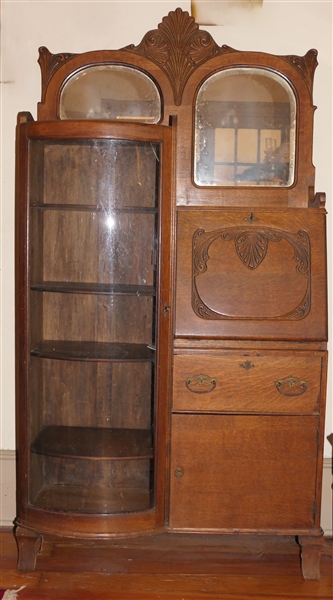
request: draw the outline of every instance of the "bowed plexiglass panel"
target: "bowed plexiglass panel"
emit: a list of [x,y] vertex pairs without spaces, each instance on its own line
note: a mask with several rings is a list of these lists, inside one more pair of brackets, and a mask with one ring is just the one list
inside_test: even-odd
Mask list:
[[30,250],[31,278],[29,283],[31,315],[30,328],[30,453],[31,469],[30,504],[43,509],[89,513],[125,513],[146,510],[154,506],[154,460],[155,332],[158,249],[159,143],[117,140],[58,139],[32,139],[30,143]]
[[197,96],[195,108],[195,149],[194,182],[200,186],[254,186],[285,187],[294,183],[295,157],[296,100],[290,85],[283,77],[271,71],[249,67],[240,67],[221,71],[210,76],[202,85]]

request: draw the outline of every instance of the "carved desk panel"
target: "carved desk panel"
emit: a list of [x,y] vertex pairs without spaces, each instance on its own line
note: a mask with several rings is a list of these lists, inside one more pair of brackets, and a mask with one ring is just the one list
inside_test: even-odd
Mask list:
[[326,305],[325,278],[321,257],[325,254],[324,215],[298,211],[283,213],[264,212],[256,213],[237,212],[189,211],[178,212],[178,260],[177,277],[178,289],[176,334],[190,336],[229,337],[294,340],[299,338],[314,340],[326,339],[326,323],[321,317],[323,309]]

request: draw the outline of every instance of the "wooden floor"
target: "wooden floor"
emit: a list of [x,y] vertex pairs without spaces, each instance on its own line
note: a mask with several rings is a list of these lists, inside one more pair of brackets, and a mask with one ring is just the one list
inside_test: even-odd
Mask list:
[[26,586],[18,595],[18,600],[78,600],[257,600],[333,600],[332,565],[333,547],[332,540],[326,540],[321,561],[321,581],[303,581],[300,570],[299,549],[294,538],[283,538],[220,536],[173,536],[166,534],[138,539],[103,542],[46,540],[38,557],[36,571],[30,574],[18,573],[16,569],[16,544],[11,531],[0,531],[1,557],[1,573],[0,588],[15,589]]

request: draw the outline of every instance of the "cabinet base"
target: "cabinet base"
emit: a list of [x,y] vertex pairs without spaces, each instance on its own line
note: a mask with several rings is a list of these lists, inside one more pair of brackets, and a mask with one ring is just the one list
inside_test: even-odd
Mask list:
[[[97,539],[99,550],[103,545],[104,551],[109,548],[108,556],[111,561],[117,557],[117,553],[124,543],[130,557],[135,556],[136,560],[147,551],[151,554],[153,550],[157,562],[164,560],[166,547],[173,553],[180,549],[187,557],[187,563],[191,564],[191,555],[193,559],[193,565],[190,570],[195,567],[198,550],[205,548],[209,551],[210,560],[205,562],[205,569],[212,569],[212,573],[219,572],[218,567],[219,562],[223,573],[223,561],[226,554],[235,553],[240,561],[249,551],[251,555],[257,551],[261,557],[264,554],[275,554],[277,548],[285,548],[288,554],[297,555],[297,545],[293,543],[294,536],[282,535],[271,536],[248,534],[224,534],[177,533],[168,531],[148,535],[143,534],[124,539],[106,537]],[[35,570],[37,554],[41,551],[44,534],[24,526],[17,525],[14,531],[18,549],[18,556],[17,571],[31,572]],[[322,536],[308,536],[304,535],[296,538],[300,547],[301,570],[304,580],[320,580],[320,558],[324,540]],[[58,541],[70,547],[77,544],[79,539],[65,536],[53,537],[55,546]],[[93,538],[89,537],[87,541],[92,562],[98,559],[98,549],[94,559]],[[84,547],[83,543],[84,538],[80,538],[80,547]],[[45,533],[45,539],[50,537]],[[124,552],[120,550],[122,557]]]

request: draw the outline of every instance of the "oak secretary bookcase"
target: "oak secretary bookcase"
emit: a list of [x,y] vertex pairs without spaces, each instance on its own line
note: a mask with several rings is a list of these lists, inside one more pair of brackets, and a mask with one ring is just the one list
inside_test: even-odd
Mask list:
[[79,54],[53,54],[41,47],[42,97],[36,122],[29,113],[19,113],[17,135],[17,384],[18,512],[15,520],[20,570],[33,570],[43,536],[49,534],[90,539],[158,533],[256,534],[297,536],[301,549],[303,577],[319,578],[321,477],[325,403],[327,322],[324,194],[315,193],[312,159],[313,112],[312,91],[317,51],[311,50],[303,57],[237,51],[227,46],[220,47],[180,8],[163,19],[157,30],[148,32],[138,46]]

